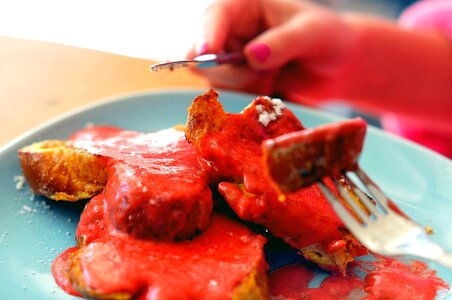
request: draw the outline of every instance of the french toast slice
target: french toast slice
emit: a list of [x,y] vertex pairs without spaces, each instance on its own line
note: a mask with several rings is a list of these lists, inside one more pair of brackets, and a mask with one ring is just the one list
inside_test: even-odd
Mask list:
[[285,200],[281,201],[280,195],[265,173],[262,157],[263,155],[261,145],[263,141],[288,133],[304,130],[304,126],[300,122],[280,101],[264,97],[258,97],[239,114],[225,113],[218,99],[218,93],[212,89],[209,92],[196,98],[190,107],[185,130],[186,136],[201,156],[212,163],[213,167],[223,176],[218,186],[220,192],[231,207],[241,219],[263,225],[275,236],[281,238],[294,248],[299,249],[305,257],[327,270],[345,274],[347,265],[356,256],[367,254],[367,250],[350,234],[330,206],[319,189],[314,185],[285,196]]
[[70,293],[96,299],[157,299],[161,300],[184,299],[222,299],[227,300],[268,299],[267,266],[263,249],[265,238],[253,232],[246,226],[231,218],[219,213],[214,213],[206,231],[191,240],[176,242],[166,242],[136,239],[123,235],[105,235],[77,248],[72,248],[58,257],[53,266],[53,272],[59,285]]
[[282,193],[290,193],[298,189],[309,186],[327,176],[340,177],[343,172],[355,170],[358,165],[358,160],[362,150],[367,126],[366,122],[358,117],[354,119],[341,121],[282,135],[273,139],[268,139],[262,143],[263,161],[265,172],[274,184],[274,187]]
[[74,201],[93,197],[104,190],[109,202],[108,215],[115,227],[121,231],[139,238],[166,240],[180,240],[190,238],[204,230],[209,220],[213,206],[210,184],[211,169],[207,162],[202,159],[185,139],[183,131],[171,128],[152,133],[144,133],[103,126],[82,129],[74,134],[66,141],[43,141],[20,149],[19,156],[25,178],[29,183],[34,193],[46,196],[51,199]]
[[66,141],[60,140],[47,140],[40,142],[34,143],[19,150],[18,154],[23,174],[33,192],[38,195],[42,195],[48,198],[55,200],[75,201],[83,199],[89,199],[103,190],[106,184],[108,176],[108,170],[102,157],[91,153],[85,150],[72,147]]

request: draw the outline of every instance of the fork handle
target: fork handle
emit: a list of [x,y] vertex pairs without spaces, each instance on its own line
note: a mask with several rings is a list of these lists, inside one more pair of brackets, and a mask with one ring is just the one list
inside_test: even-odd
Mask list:
[[217,55],[217,59],[216,59],[218,64],[226,64],[224,63],[233,64],[240,64],[245,62],[247,60],[242,52],[231,52],[229,53],[222,53]]
[[452,270],[452,254],[435,242],[422,231],[422,234],[412,241],[411,247],[411,251],[408,251],[405,253],[410,254],[424,258],[448,268],[450,270]]
[[[436,242],[431,239],[421,227],[419,227],[419,233],[413,238],[411,238],[409,242],[402,243],[397,247],[392,249],[400,255],[406,254],[415,256],[426,259],[439,264],[451,270],[452,270],[452,254],[445,249]],[[387,254],[391,255],[389,250]]]
[[448,269],[452,270],[452,254],[445,252],[443,252],[443,253],[435,257],[431,258],[431,260],[443,266],[448,268]]

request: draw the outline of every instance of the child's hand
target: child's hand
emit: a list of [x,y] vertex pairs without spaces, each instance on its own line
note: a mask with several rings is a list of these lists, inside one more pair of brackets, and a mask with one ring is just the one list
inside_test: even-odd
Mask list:
[[239,51],[243,51],[247,59],[248,64],[239,66],[227,65],[211,69],[196,70],[207,77],[211,84],[218,87],[262,94],[278,94],[285,97],[289,97],[313,88],[324,85],[324,81],[341,66],[346,57],[351,40],[350,27],[338,15],[321,6],[310,2],[297,0],[220,0],[213,3],[205,13],[203,36],[188,54],[190,58],[201,54]]
[[418,30],[402,29],[394,21],[353,13],[337,13],[313,2],[300,0],[216,0],[206,12],[203,37],[188,54],[190,58],[198,54],[241,51],[246,55],[247,65],[228,65],[196,71],[205,76],[216,87],[281,97],[292,101],[313,104],[330,99],[343,99],[356,107],[374,114],[391,112],[421,119],[432,127],[444,128],[450,125],[452,90],[452,65],[450,40],[440,31],[429,29]]

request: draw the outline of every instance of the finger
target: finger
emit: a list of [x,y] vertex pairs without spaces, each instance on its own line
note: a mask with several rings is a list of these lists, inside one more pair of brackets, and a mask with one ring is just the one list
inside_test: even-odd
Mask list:
[[205,12],[203,32],[200,38],[196,44],[197,53],[202,54],[209,52],[217,53],[223,51],[229,51],[238,49],[242,50],[245,43],[257,35],[263,20],[261,5],[262,0],[217,0],[211,4]]
[[245,48],[245,54],[249,63],[253,68],[260,69],[279,68],[296,59],[316,59],[320,57],[323,61],[331,60],[341,54],[347,41],[347,29],[345,24],[339,18],[328,12],[311,11],[304,12],[287,22],[268,30],[249,42]]
[[226,39],[230,31],[230,25],[231,27],[230,19],[232,11],[230,1],[226,0],[219,0],[221,1],[216,1],[209,5],[204,15],[201,37],[196,41],[195,48],[195,55],[200,55],[208,53],[218,53],[223,49]]
[[302,18],[296,18],[295,20],[291,20],[278,26],[271,28],[254,39],[245,47],[245,55],[247,56],[249,64],[256,69],[261,69],[282,67],[295,58],[305,55],[306,49],[315,37],[306,26],[312,27]]
[[275,93],[279,94],[285,99],[292,101],[310,105],[314,105],[322,99],[330,99],[335,94],[334,87],[324,80],[323,76],[305,70],[304,66],[294,63],[288,65],[280,72],[275,80],[274,87]]
[[323,9],[323,7],[311,1],[295,0],[261,0],[261,12],[267,28],[272,28],[287,22],[295,16],[305,11],[310,10],[318,10]]
[[239,66],[225,65],[210,69],[194,69],[193,71],[206,77],[210,84],[215,87],[225,89],[234,90],[263,95],[268,95],[272,92],[274,73],[273,71],[261,71],[257,72],[245,66]]
[[206,77],[213,86],[226,88],[231,89],[242,89],[247,86],[251,83],[256,81],[257,77],[257,73],[245,66],[222,65],[214,68],[201,70],[197,69],[194,71]]
[[304,83],[305,77],[302,70],[296,65],[292,64],[286,66],[280,73],[275,80],[274,88],[276,94],[281,95],[281,97],[287,100],[299,102],[303,97],[305,84]]
[[198,55],[197,52],[196,47],[194,44],[189,50],[186,55],[187,60],[188,59],[192,59]]

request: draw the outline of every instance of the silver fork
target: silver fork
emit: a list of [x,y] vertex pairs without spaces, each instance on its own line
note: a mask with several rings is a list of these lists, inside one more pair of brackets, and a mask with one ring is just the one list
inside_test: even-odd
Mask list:
[[[324,182],[319,181],[318,185],[328,200],[339,217],[354,236],[365,246],[370,250],[376,253],[384,255],[411,255],[436,262],[452,270],[452,255],[430,239],[427,233],[426,229],[406,217],[395,211],[395,207],[388,198],[376,184],[372,181],[366,173],[358,167],[353,172],[370,194],[365,193],[361,188],[359,188],[347,174],[343,174],[343,179],[352,190],[353,191],[349,191],[345,188],[347,185],[340,182],[336,179],[333,179],[334,184],[349,208],[347,208],[344,204]],[[358,204],[352,196],[354,194],[362,205]]]
[[192,66],[198,68],[209,68],[218,66],[224,64],[240,64],[246,61],[244,56],[242,52],[231,52],[233,53],[209,54],[205,54],[194,58],[189,60],[186,59],[182,60],[170,61],[157,63],[150,66],[150,71],[154,72],[158,72],[160,70],[168,70],[172,71],[178,68],[184,68]]

